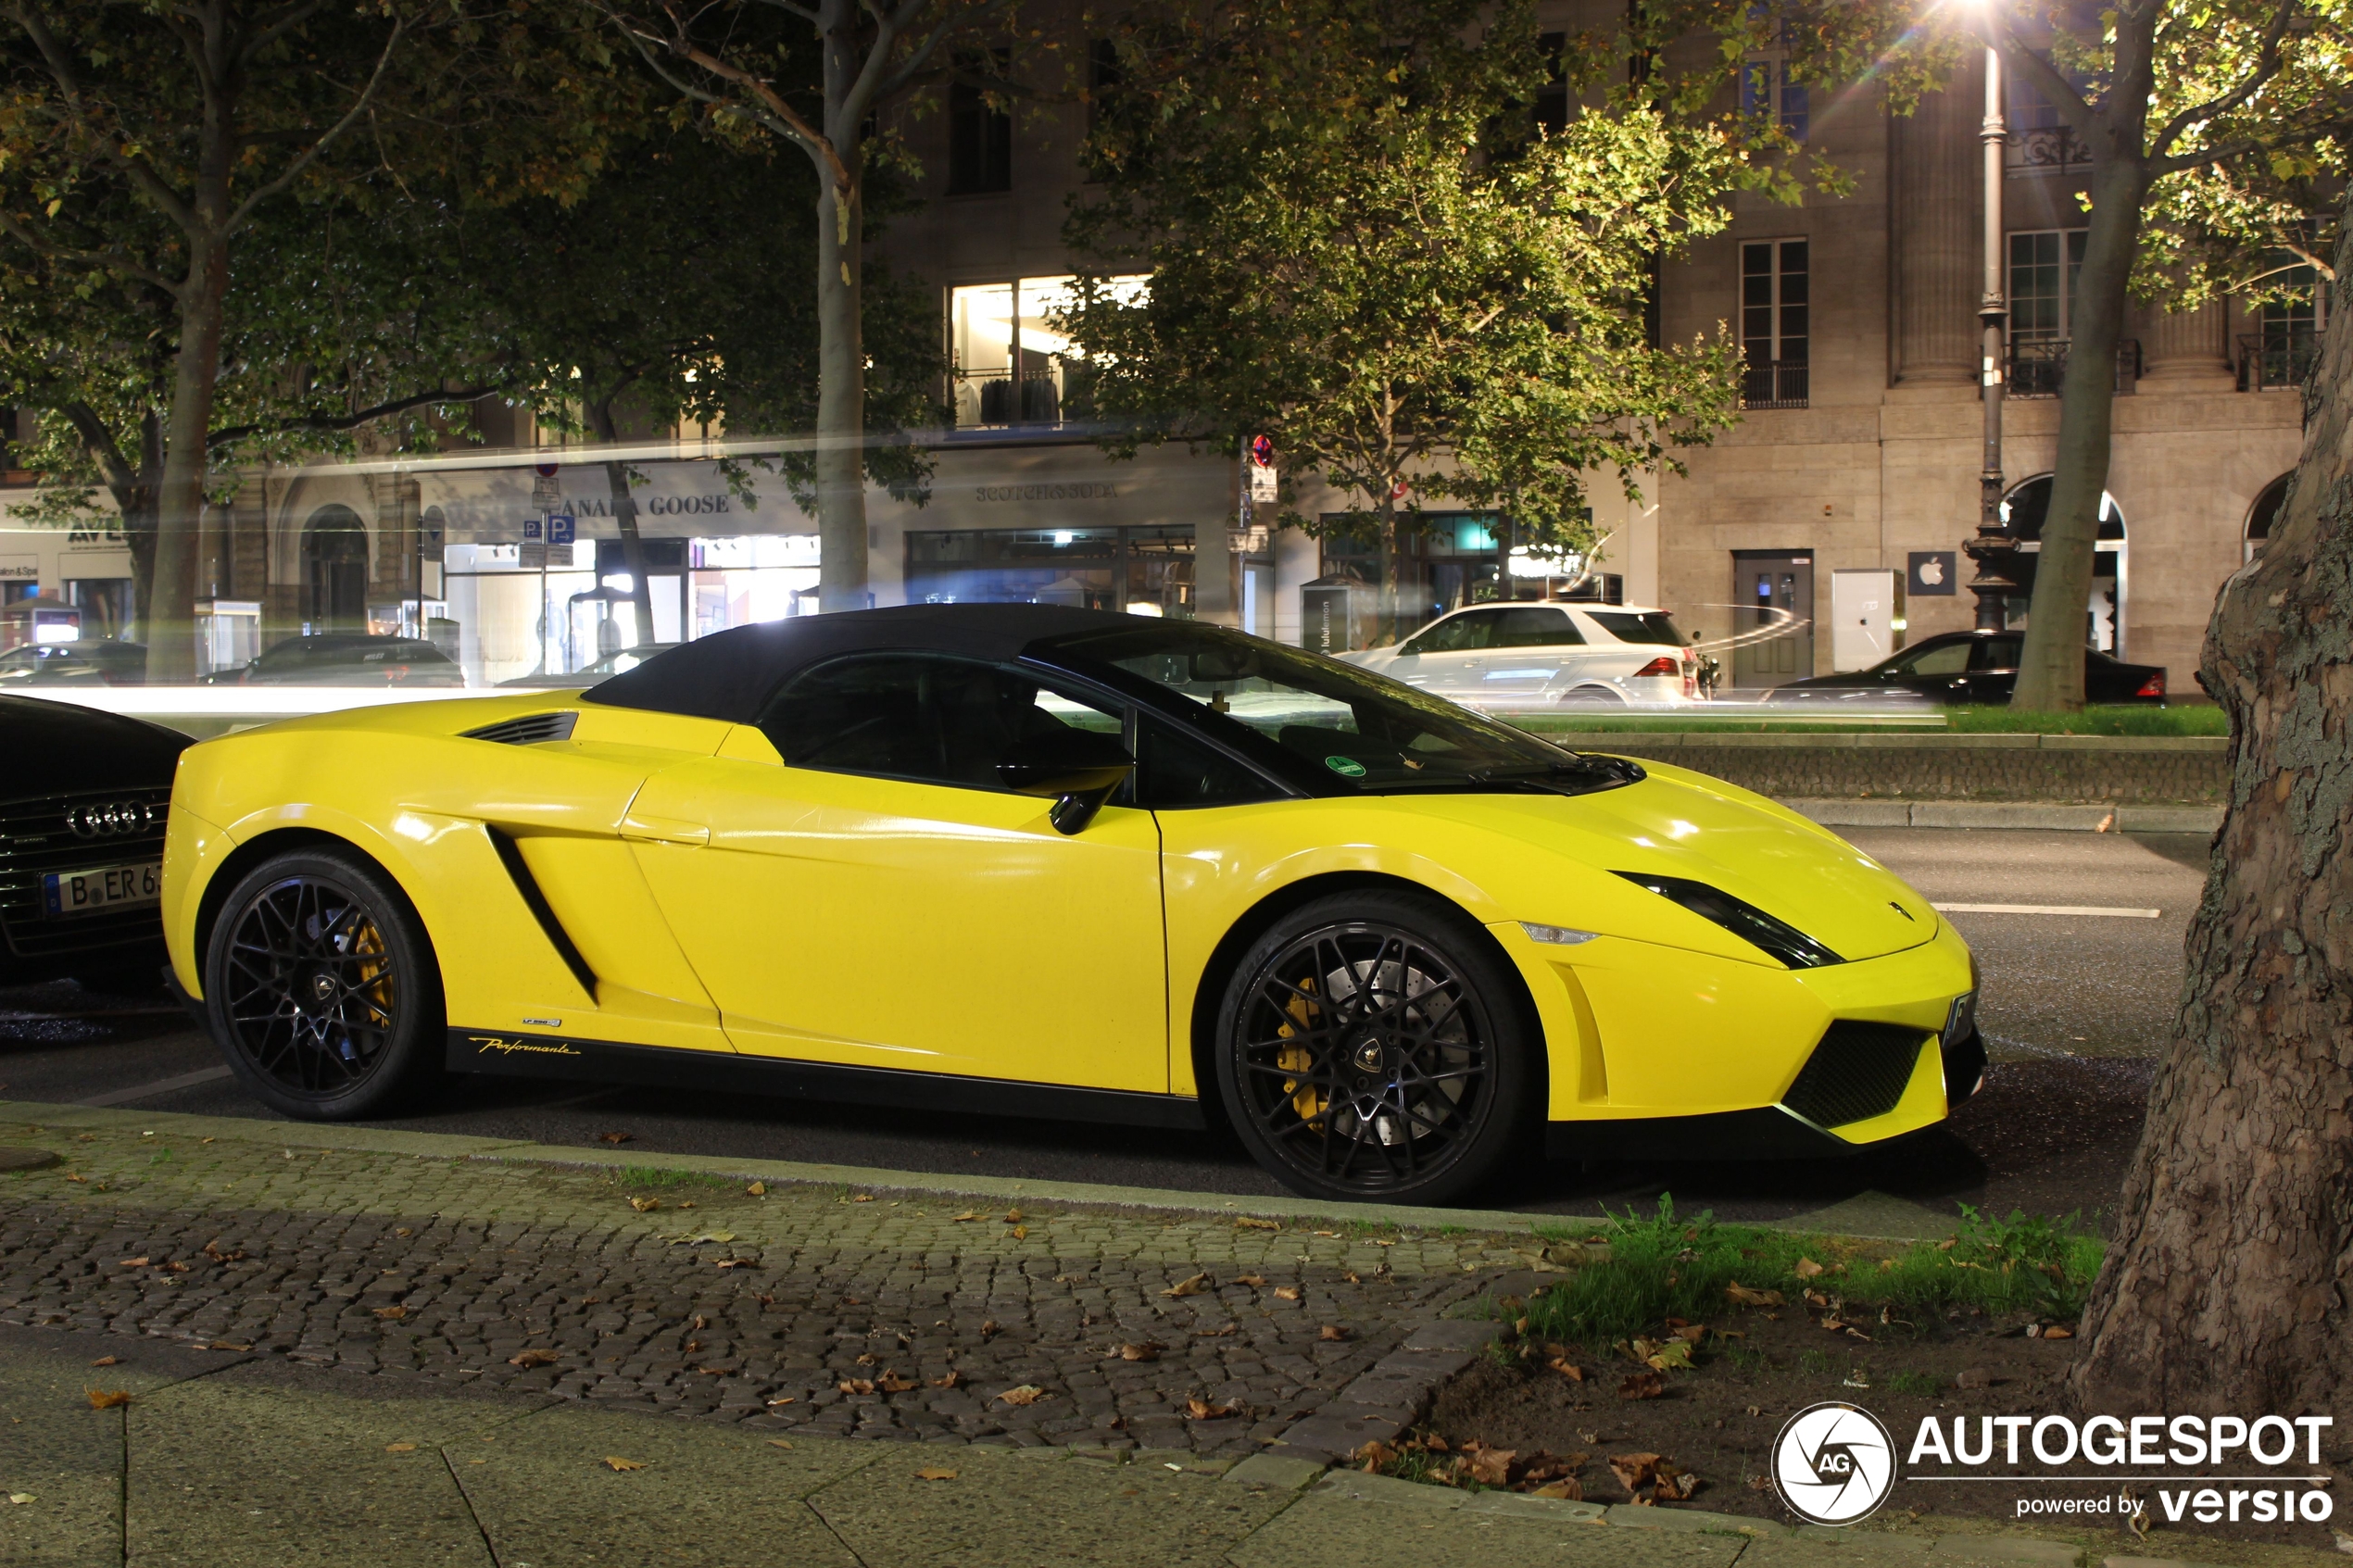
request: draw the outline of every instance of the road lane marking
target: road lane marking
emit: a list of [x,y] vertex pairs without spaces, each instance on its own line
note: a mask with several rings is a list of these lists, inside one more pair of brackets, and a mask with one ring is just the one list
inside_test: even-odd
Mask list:
[[2155,909],[2084,906],[2052,906],[2016,904],[1938,903],[1931,906],[1941,912],[2110,917],[2149,919],[2160,918],[2161,910]]
[[220,1065],[124,1089],[112,1091],[75,1102],[87,1108],[104,1108],[131,1102],[210,1083],[231,1076],[233,1072],[227,1065]]

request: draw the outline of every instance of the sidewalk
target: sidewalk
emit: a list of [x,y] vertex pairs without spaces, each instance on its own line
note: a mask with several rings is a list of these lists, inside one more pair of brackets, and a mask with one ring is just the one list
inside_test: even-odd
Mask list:
[[[986,1181],[742,1181],[673,1157],[549,1149],[421,1134],[0,1105],[0,1141],[63,1153],[59,1165],[0,1176],[0,1563],[219,1565],[839,1565],[1233,1564],[1236,1568],[1544,1563],[1704,1568],[2085,1562],[2084,1546],[1895,1515],[1861,1530],[1799,1533],[1730,1515],[1466,1493],[1325,1468],[1348,1434],[1380,1435],[1428,1393],[1410,1377],[1466,1362],[1478,1323],[1442,1319],[1549,1267],[1546,1238],[1502,1215],[1329,1219],[1330,1205],[1197,1198],[1159,1208],[1005,1198]],[[2210,1562],[2318,1562],[2271,1551]]]

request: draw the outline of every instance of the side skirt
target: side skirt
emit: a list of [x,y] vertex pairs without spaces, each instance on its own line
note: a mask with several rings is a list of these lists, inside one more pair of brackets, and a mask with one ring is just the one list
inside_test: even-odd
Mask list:
[[1836,1137],[1779,1106],[1680,1117],[1557,1121],[1547,1123],[1545,1150],[1549,1158],[1563,1160],[1609,1158],[1737,1160],[1838,1158],[1863,1152],[1863,1148]]
[[1184,1097],[849,1066],[515,1033],[450,1029],[445,1062],[450,1072],[640,1084],[670,1087],[1032,1118],[1194,1130],[1207,1125],[1198,1100]]

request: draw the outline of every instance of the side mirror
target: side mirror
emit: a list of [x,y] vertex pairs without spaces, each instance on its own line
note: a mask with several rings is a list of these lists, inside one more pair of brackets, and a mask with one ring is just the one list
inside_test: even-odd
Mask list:
[[1093,731],[1068,729],[1058,734],[1032,736],[1017,743],[997,767],[998,776],[1007,788],[1018,794],[1056,799],[1049,819],[1065,835],[1081,832],[1136,766],[1135,759],[1116,737]]

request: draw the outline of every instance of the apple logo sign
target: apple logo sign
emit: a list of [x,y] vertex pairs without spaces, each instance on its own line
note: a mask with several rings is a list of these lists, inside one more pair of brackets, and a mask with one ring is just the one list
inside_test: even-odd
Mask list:
[[1924,585],[1932,586],[1941,584],[1944,580],[1944,567],[1942,558],[1931,557],[1921,564],[1919,570],[1919,579]]

